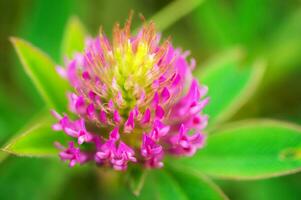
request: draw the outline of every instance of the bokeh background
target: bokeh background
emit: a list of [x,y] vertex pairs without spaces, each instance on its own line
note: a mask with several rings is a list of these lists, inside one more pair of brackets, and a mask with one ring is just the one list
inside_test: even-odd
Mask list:
[[[171,35],[175,46],[180,46],[184,49],[190,49],[192,56],[196,58],[198,64],[202,64],[215,55],[239,47],[245,50],[246,60],[252,60],[258,57],[266,62],[267,68],[264,79],[256,93],[249,102],[234,116],[232,120],[254,117],[281,119],[301,124],[301,0],[204,0],[197,8],[164,30],[163,37]],[[29,79],[24,72],[9,40],[9,36],[17,36],[25,39],[44,50],[58,63],[62,62],[60,45],[65,25],[71,16],[78,16],[92,34],[96,35],[101,24],[108,36],[115,21],[124,22],[128,16],[130,9],[142,14],[148,19],[173,1],[167,0],[31,0],[0,0],[0,142],[1,146],[21,128],[26,122],[31,117],[43,107],[43,102]],[[93,199],[100,198],[97,183],[97,177],[87,167],[70,170],[66,165],[58,164],[58,160],[8,157],[0,163],[0,199]],[[301,199],[301,173],[262,181],[216,181],[231,199],[242,200],[293,200]],[[139,26],[140,22],[138,16],[134,22],[134,27]],[[182,7],[178,7],[175,12],[179,11]],[[172,15],[164,17],[172,18]]]

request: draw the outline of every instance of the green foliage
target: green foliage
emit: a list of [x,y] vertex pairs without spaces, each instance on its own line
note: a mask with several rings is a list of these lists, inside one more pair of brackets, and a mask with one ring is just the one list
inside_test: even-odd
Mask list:
[[214,59],[205,66],[204,70],[199,70],[195,73],[198,78],[202,84],[206,85],[209,89],[208,95],[210,98],[210,103],[205,107],[204,112],[209,115],[210,119],[209,121],[211,125],[220,122],[222,122],[228,119],[244,105],[253,94],[255,91],[262,78],[265,67],[262,64],[257,62],[250,66],[241,64],[241,58],[242,54],[241,50],[237,49]]
[[259,46],[260,42],[264,42],[264,37],[262,34],[266,32],[269,27],[271,17],[277,17],[274,12],[270,12],[272,7],[267,0],[244,0],[228,2],[227,3],[220,0],[213,0],[209,1],[206,1],[203,6],[196,11],[194,16],[197,22],[195,26],[201,30],[200,34],[204,35],[205,40],[204,41],[209,48],[215,49],[222,49],[233,46],[233,45],[244,44],[248,50],[252,50],[255,45]]
[[0,114],[1,112],[0,119],[0,145],[2,145],[5,140],[13,133],[17,131],[23,125],[26,120],[27,115],[30,113],[30,110],[21,105],[19,105],[15,98],[16,97],[12,97],[8,96],[6,90],[0,86]]
[[[196,199],[201,197],[207,200],[217,200],[226,199],[226,197],[211,181],[204,177],[199,174],[195,174],[174,169],[171,169],[167,171],[161,170],[153,170],[149,172],[147,176],[145,185],[142,190],[139,199],[171,199],[169,200],[175,199],[179,200],[186,199]],[[155,184],[158,187],[154,187]]]
[[163,31],[167,28],[186,15],[199,6],[204,0],[177,0],[171,3],[153,16],[151,19],[155,22],[157,30],[159,31]]
[[87,34],[87,32],[84,27],[81,23],[77,17],[72,17],[66,26],[65,32],[63,37],[62,46],[62,57],[67,56],[67,58],[72,58],[76,52],[82,52],[84,48],[85,41]]
[[4,161],[8,156],[8,154],[4,152],[0,151],[0,163]]
[[214,130],[208,139],[208,143],[205,148],[197,153],[193,159],[181,159],[177,164],[183,166],[183,170],[196,170],[201,171],[210,176],[229,179],[259,179],[283,175],[293,173],[301,170],[301,161],[300,157],[301,141],[301,127],[283,122],[275,121],[256,120],[252,121],[248,121],[235,123],[231,125]]
[[235,27],[230,25],[230,20],[232,16],[231,12],[221,5],[218,0],[213,0],[204,2],[204,6],[199,8],[195,14],[196,19],[197,23],[196,22],[196,27],[200,29],[205,29],[206,31],[200,33],[205,35],[206,41],[211,48],[217,48],[221,49],[225,47],[229,47],[233,43],[233,39],[236,39],[237,34],[234,29]]
[[17,136],[10,140],[7,144],[2,150],[6,152],[20,156],[38,157],[45,156],[50,156],[57,155],[58,151],[54,146],[54,142],[59,142],[63,143],[64,141],[65,135],[60,132],[54,132],[51,127],[55,120],[50,119],[50,113],[44,113],[43,112],[44,116],[38,118],[24,127]]
[[[154,170],[149,173],[148,172],[147,180],[143,189],[142,189],[140,198],[142,199],[149,200],[153,199],[164,200],[162,199],[170,200],[174,199],[177,200],[181,200],[188,199],[184,191],[180,187],[168,173],[163,170]],[[158,186],[154,188],[154,184]]]
[[262,200],[260,199],[267,200],[295,200],[299,199],[300,183],[300,172],[299,174],[295,174],[287,176],[279,177],[274,178],[255,181],[241,181],[219,180],[218,182],[224,190],[226,194],[230,194],[229,199],[258,200]]
[[[235,45],[243,45],[250,53],[250,58],[259,57],[264,57],[268,64],[268,72],[265,79],[265,86],[269,86],[273,81],[280,80],[296,70],[300,63],[300,50],[301,46],[300,31],[300,25],[301,12],[299,7],[293,9],[290,13],[286,13],[288,8],[278,3],[272,5],[270,1],[264,0],[244,0],[236,1],[226,4],[220,0],[214,0],[210,1],[206,1],[203,6],[199,7],[195,13],[194,17],[196,21],[196,25],[199,30],[200,34],[204,36],[203,41],[208,48],[213,50],[229,48]],[[276,12],[281,10],[281,14]]]
[[46,160],[22,158],[14,158],[8,160],[0,166],[0,189],[1,187],[0,199],[6,199],[21,200],[25,199],[32,200],[37,200],[41,199],[50,200],[57,198],[57,193],[61,191],[66,178],[66,169],[61,163],[50,160]]
[[204,199],[211,200],[216,200],[227,199],[227,198],[217,186],[209,179],[199,173],[193,172],[184,171],[180,169],[170,168],[170,175],[174,177],[175,183],[176,181],[185,193],[186,193],[187,199],[197,199],[201,197]]
[[129,188],[135,196],[139,196],[142,188],[144,185],[145,179],[147,175],[147,170],[145,170],[139,167],[133,167],[127,170],[129,171],[127,174],[126,180],[129,187]]
[[61,111],[65,110],[67,103],[66,92],[68,88],[68,83],[59,76],[55,69],[55,65],[51,59],[45,54],[41,51],[29,43],[17,38],[12,38],[11,40],[17,52],[23,66],[25,70],[28,75],[32,80],[40,93],[50,108],[55,108]]
[[262,53],[267,59],[269,62],[269,66],[267,76],[264,84],[270,84],[276,81],[284,78],[291,74],[295,71],[300,71],[299,67],[301,62],[300,58],[301,56],[301,29],[300,25],[301,17],[301,9],[298,9],[285,18],[285,20],[275,32],[268,42],[268,44],[263,48]]

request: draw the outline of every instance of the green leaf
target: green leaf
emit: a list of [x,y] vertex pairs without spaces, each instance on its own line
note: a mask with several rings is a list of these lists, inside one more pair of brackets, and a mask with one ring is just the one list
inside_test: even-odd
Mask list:
[[147,174],[146,170],[145,170],[140,167],[133,167],[130,169],[128,169],[128,175],[127,180],[129,188],[135,196],[139,196],[142,188],[144,184],[145,179]]
[[147,200],[158,199],[166,200],[199,199],[199,198],[211,200],[227,199],[227,197],[221,192],[219,188],[212,183],[209,179],[207,179],[199,174],[187,172],[173,168],[168,167],[168,171],[166,170],[155,170],[149,171],[146,178],[145,185],[142,190],[139,199]]
[[207,146],[196,154],[193,158],[187,159],[181,159],[177,164],[188,170],[198,170],[210,176],[229,179],[258,179],[277,176],[294,173],[301,170],[301,127],[299,126],[278,121],[266,120],[249,120],[251,121],[237,122],[213,131],[209,137]]
[[81,52],[84,50],[85,38],[87,32],[85,28],[77,17],[71,17],[68,22],[66,26],[62,42],[62,56],[68,56],[66,57],[71,58],[73,57],[75,52]]
[[144,200],[151,200],[155,199],[162,200],[186,200],[188,199],[186,195],[175,180],[165,171],[163,170],[151,170],[153,171],[149,171],[148,176],[147,174],[145,185],[142,190],[139,199]]
[[301,42],[301,28],[300,24],[301,16],[301,9],[298,9],[289,16],[288,15],[277,31],[272,35],[270,40],[267,45],[264,46],[262,53],[267,59],[269,63],[269,67],[267,69],[267,75],[264,81],[266,84],[270,84],[285,77],[289,74],[293,73],[298,70],[300,70]]
[[217,200],[228,199],[218,186],[214,184],[211,180],[204,176],[199,173],[194,172],[190,172],[178,169],[176,169],[176,166],[172,166],[175,168],[170,168],[170,170],[171,174],[180,186],[183,191],[184,191],[188,198],[189,199],[198,199],[201,197],[202,199],[211,200]]
[[[286,176],[268,179],[253,181],[240,181],[222,180],[218,180],[218,183],[224,187],[226,192],[233,195],[233,200],[235,195],[235,199],[250,200],[295,200],[299,199],[300,193],[300,182],[301,174],[300,173],[289,176]],[[235,191],[239,191],[239,195],[237,192]]]
[[[252,45],[259,45],[256,43],[260,42],[261,36],[263,31],[267,30],[271,31],[268,25],[268,20],[270,16],[274,11],[270,4],[268,0],[242,0],[234,3],[237,8],[237,11],[230,23],[236,23],[236,25],[231,27],[236,27],[237,34],[244,40],[239,41],[239,42],[249,46],[252,41]],[[232,39],[236,39],[233,36]],[[272,10],[273,10],[272,12],[268,12]]]
[[[96,200],[100,200],[108,199],[113,200],[113,199],[105,197],[104,193],[107,192],[101,189],[98,181],[102,181],[94,169],[97,167],[90,165],[75,166],[75,167],[71,169],[65,165],[61,161],[59,166],[66,166],[68,174],[68,179],[64,183],[59,192],[56,192],[56,198],[51,198],[54,200],[92,200],[92,199]],[[126,198],[122,198],[125,196],[121,196],[118,199],[126,200]],[[109,188],[111,183],[106,183]],[[100,170],[105,170],[104,168],[100,168]],[[131,198],[127,200],[134,200]],[[129,195],[131,193],[127,191]]]
[[51,127],[55,120],[50,119],[50,114],[44,116],[37,119],[35,123],[31,122],[23,128],[21,132],[15,137],[11,140],[8,143],[2,150],[6,152],[20,156],[40,157],[57,155],[58,151],[54,146],[54,142],[59,142],[63,143],[65,135],[60,132],[56,132],[51,129]]
[[23,66],[25,70],[28,75],[32,80],[38,90],[46,102],[50,107],[54,107],[60,111],[64,110],[67,104],[66,92],[68,88],[68,83],[59,76],[55,69],[55,65],[51,59],[45,54],[37,48],[25,41],[21,39],[16,38],[12,38],[11,40],[15,48]]
[[211,48],[215,48],[224,49],[225,47],[229,47],[233,45],[241,36],[237,30],[240,30],[235,26],[233,26],[234,12],[219,2],[221,1],[215,0],[210,0],[205,2],[203,6],[196,10],[195,15],[196,21],[195,25],[201,33],[201,34],[205,36],[204,42]]
[[0,151],[0,163],[1,163],[7,159],[8,158],[8,154],[2,151]]
[[263,31],[272,29],[268,25],[270,15],[274,14],[269,3],[265,0],[244,0],[228,2],[226,6],[221,0],[212,0],[210,1],[206,1],[202,7],[201,7],[195,12],[196,26],[204,37],[204,43],[214,49],[218,48],[222,49],[237,44],[244,44],[244,46],[251,47],[257,44],[263,38],[262,35]]
[[47,200],[57,199],[57,194],[62,190],[67,178],[66,173],[68,168],[60,162],[52,160],[44,159],[20,158],[12,157],[0,166],[0,186],[1,188],[0,199],[4,199],[23,200],[23,199],[32,200],[44,199]]
[[235,114],[248,100],[252,96],[261,80],[264,72],[265,66],[261,62],[257,62],[250,66],[241,66],[240,61],[242,53],[240,49],[237,49],[218,58],[216,58],[208,64],[203,71],[200,70],[196,71],[196,77],[198,77],[201,83],[208,86],[209,90],[208,95],[210,98],[210,102],[205,108],[204,113],[208,114],[210,118],[209,122],[211,125],[215,123],[219,123],[225,121]]
[[155,22],[157,30],[162,31],[163,31],[170,26],[180,19],[184,16],[188,14],[200,5],[204,0],[177,0],[172,2],[165,7],[157,13],[152,17],[150,19]]
[[[0,119],[0,145],[3,145],[3,142],[7,140],[11,135],[13,133],[17,131],[22,126],[24,121],[33,110],[32,108],[20,103],[18,100],[20,100],[21,95],[17,96],[10,94],[11,90],[11,86],[10,87],[8,83],[7,85],[8,87],[9,88],[5,89],[1,86],[4,84],[0,84],[0,114],[1,112]],[[7,90],[10,90],[8,94]]]
[[[190,174],[188,177],[183,177],[181,173],[179,175],[173,176],[173,174],[164,170],[148,170],[146,174],[144,187],[143,185],[140,195],[134,197],[131,193],[125,185],[126,184],[120,184],[117,186],[118,190],[114,190],[113,191],[111,187],[102,192],[106,200],[107,199],[130,199],[153,200],[187,200],[191,197],[196,195],[201,195],[197,197],[203,197],[208,200],[215,199],[224,199],[222,198],[209,198],[211,197],[222,196],[218,189],[211,187],[213,186],[209,181],[202,178],[200,176],[196,177]],[[180,183],[181,179],[185,179],[185,181],[191,181],[191,183],[184,182],[191,187],[192,183],[194,188],[190,188],[184,186]],[[109,190],[112,190],[110,193],[106,194]],[[212,193],[217,192],[216,196]],[[185,172],[184,176],[188,175]],[[103,178],[99,180],[104,181]],[[202,195],[209,195],[207,196],[200,196]],[[178,179],[174,178],[177,176]],[[197,194],[196,193],[199,191],[199,193]],[[103,183],[106,184],[106,182]]]

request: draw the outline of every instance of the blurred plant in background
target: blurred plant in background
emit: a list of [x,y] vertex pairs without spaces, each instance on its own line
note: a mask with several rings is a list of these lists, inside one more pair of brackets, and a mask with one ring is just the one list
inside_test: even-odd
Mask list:
[[[47,52],[55,61],[49,60],[38,50],[26,45],[22,47],[25,53],[32,56],[29,61],[34,67],[26,70],[33,77],[47,77],[50,71],[39,71],[40,66],[50,69],[54,63],[62,63],[64,52],[82,45],[79,41],[83,27],[77,20],[70,20],[64,33],[64,27],[71,15],[79,16],[92,34],[96,36],[100,23],[108,34],[115,21],[124,21],[131,9],[144,14],[147,19],[153,19],[165,38],[171,34],[173,43],[186,49],[191,49],[193,55],[201,65],[196,68],[195,75],[210,88],[211,103],[205,111],[211,117],[208,129],[209,139],[207,147],[198,153],[195,158],[169,162],[164,171],[153,171],[145,176],[136,169],[128,174],[127,184],[136,194],[141,188],[141,180],[146,179],[141,192],[141,199],[147,199],[147,194],[156,194],[158,199],[199,199],[220,199],[225,197],[220,190],[204,175],[213,177],[230,199],[298,199],[300,178],[299,174],[265,180],[230,182],[229,179],[249,180],[267,178],[299,171],[301,164],[299,154],[301,139],[299,126],[277,121],[263,120],[246,120],[246,118],[261,118],[265,117],[301,123],[300,87],[301,41],[301,9],[299,1],[242,0],[238,1],[205,0],[153,1],[102,1],[90,0],[85,2],[76,0],[11,1],[1,0],[0,5],[1,11],[0,48],[1,52],[0,119],[0,143],[5,146],[5,150],[17,154],[42,156],[54,153],[52,142],[57,137],[48,131],[49,127],[35,122],[43,122],[45,115],[43,101],[22,69],[8,40],[9,36],[16,35],[26,39]],[[127,198],[135,198],[125,187],[114,193],[114,188],[121,187],[120,182],[112,182],[111,173],[106,171],[98,172],[91,166],[75,168],[71,170],[54,159],[44,159],[7,157],[6,153],[1,152],[0,179],[0,199],[87,199],[104,198],[105,192],[115,194],[114,199]],[[42,65],[35,62],[34,55],[44,59]],[[245,120],[224,125],[228,121],[236,121]],[[160,183],[160,187],[151,187],[155,183]],[[48,83],[56,80],[41,79]],[[52,90],[37,87],[47,92]],[[24,124],[32,117],[31,123]],[[134,27],[140,26],[137,21]],[[35,84],[40,82],[34,79]]]

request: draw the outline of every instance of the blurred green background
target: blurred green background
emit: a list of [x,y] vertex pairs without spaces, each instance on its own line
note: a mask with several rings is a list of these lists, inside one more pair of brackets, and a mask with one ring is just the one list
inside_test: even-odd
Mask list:
[[[231,120],[259,117],[275,118],[290,121],[301,124],[301,0],[204,0],[191,12],[164,30],[163,37],[171,36],[174,44],[190,51],[200,65],[215,55],[237,47],[244,48],[246,56],[245,61],[259,58],[265,61],[268,67],[262,83],[255,96]],[[60,45],[65,25],[71,16],[78,16],[92,34],[96,35],[101,24],[109,36],[113,25],[117,21],[124,22],[128,16],[130,9],[142,14],[148,19],[173,1],[166,0],[89,0],[84,1],[76,0],[0,0],[0,145],[2,145],[19,130],[25,122],[43,107],[43,102],[29,79],[25,74],[9,41],[9,36],[17,36],[31,42],[45,51],[58,63],[62,62]],[[77,168],[70,170],[66,165],[58,164],[57,160],[19,158],[11,157],[0,163],[0,199],[93,199],[101,197],[97,189],[97,177],[89,170],[85,168]],[[231,199],[259,200],[263,199],[280,200],[301,199],[301,173],[289,176],[260,181],[216,181]],[[136,17],[133,27],[139,26],[140,20]],[[183,9],[179,6],[174,12]],[[169,15],[164,18],[173,18]]]

